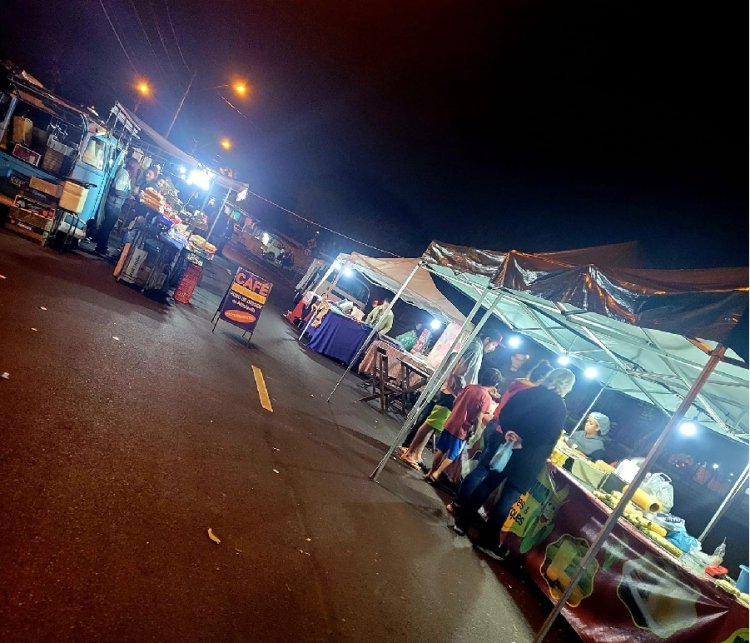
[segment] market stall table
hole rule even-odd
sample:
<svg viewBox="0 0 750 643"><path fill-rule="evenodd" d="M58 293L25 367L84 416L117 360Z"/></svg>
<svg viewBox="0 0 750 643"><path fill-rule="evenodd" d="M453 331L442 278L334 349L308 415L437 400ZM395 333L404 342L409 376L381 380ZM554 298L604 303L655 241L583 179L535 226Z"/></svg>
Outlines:
<svg viewBox="0 0 750 643"><path fill-rule="evenodd" d="M355 357L371 331L371 327L348 317L332 309L323 317L320 325L316 328L309 327L308 331L312 337L308 345L310 349L344 363L349 364Z"/></svg>
<svg viewBox="0 0 750 643"><path fill-rule="evenodd" d="M407 369L409 376L409 386L417 385L423 374L432 375L434 370L427 362L416 355L405 351L393 343L380 339L374 341L368 348L359 366L359 373L371 376L375 374L376 356L378 348L384 349L388 357L388 375L401 387L404 370L401 365L405 362L415 368L411 370Z"/></svg>
<svg viewBox="0 0 750 643"><path fill-rule="evenodd" d="M717 587L708 575L690 568L678 558L669 553L624 519L620 520L595 559L594 567L589 567L562 613L584 641L628 642L633 641L699 641L704 642L747 641L748 608L728 593ZM585 484L563 469L548 461L547 472L542 472L533 488L517 502L503 528L505 543L513 552L522 554L524 567L537 585L555 600L561 595L589 545L596 537L610 512L609 507L595 497Z"/></svg>

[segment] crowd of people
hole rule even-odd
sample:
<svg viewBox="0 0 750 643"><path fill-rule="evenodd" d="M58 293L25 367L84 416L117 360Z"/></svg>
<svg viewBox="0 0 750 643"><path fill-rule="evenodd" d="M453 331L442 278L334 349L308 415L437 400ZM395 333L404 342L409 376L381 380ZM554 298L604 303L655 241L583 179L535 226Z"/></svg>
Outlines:
<svg viewBox="0 0 750 643"><path fill-rule="evenodd" d="M530 367L530 354L502 347L502 333L488 330L469 345L440 390L427 406L401 447L400 461L412 468L422 470L427 483L433 485L458 465L449 481L459 483L447 508L455 517L454 531L461 536L470 535L479 549L493 558L502 559L508 554L501 544L501 528L516 501L530 488L552 452L564 428L567 412L564 400L575 384L575 374L567 368L555 368L545 359ZM609 417L594 411L587 418L583 430L572 436L568 444L593 459L604 457L603 437L610 428ZM431 467L423 463L424 451L433 435L438 435ZM462 477L461 457L470 460L470 473ZM479 511L486 507L486 519L481 519Z"/></svg>

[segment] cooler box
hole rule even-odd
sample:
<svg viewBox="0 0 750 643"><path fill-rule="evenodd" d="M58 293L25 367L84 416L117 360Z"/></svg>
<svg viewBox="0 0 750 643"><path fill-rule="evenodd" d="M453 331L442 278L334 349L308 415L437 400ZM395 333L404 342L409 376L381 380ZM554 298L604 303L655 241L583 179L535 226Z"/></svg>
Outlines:
<svg viewBox="0 0 750 643"><path fill-rule="evenodd" d="M77 214L82 212L89 190L81 185L71 181L65 181L63 184L63 190L59 202L59 207L70 212Z"/></svg>

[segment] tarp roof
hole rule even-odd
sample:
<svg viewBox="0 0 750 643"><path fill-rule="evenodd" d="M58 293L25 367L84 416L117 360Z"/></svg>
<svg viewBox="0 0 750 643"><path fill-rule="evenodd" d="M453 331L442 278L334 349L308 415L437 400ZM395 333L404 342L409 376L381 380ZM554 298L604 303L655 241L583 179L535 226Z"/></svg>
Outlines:
<svg viewBox="0 0 750 643"><path fill-rule="evenodd" d="M337 259L342 265L346 263L352 268L377 285L395 293L407 279L409 275L420 260L416 258L373 258L355 252L348 255L343 253L339 255ZM401 295L401 299L421 309L428 311L435 317L461 324L465 321L465 317L437 288L429 272L423 268L419 268Z"/></svg>
<svg viewBox="0 0 750 643"><path fill-rule="evenodd" d="M611 388L651 403L670 415L677 407L718 341L733 347L734 329L748 309L748 269L658 271L572 263L577 251L569 252L565 261L545 255L534 255L512 251L504 254L500 266L476 265L487 252L454 246L434 242L425 253L426 267L476 301L490 282L495 293L489 295L486 304L502 293L494 314L510 328L558 354L567 353L578 366L597 366L600 382ZM748 371L734 350L728 350L728 358L718 366L686 417L734 438L748 440Z"/></svg>
<svg viewBox="0 0 750 643"><path fill-rule="evenodd" d="M182 163L196 167L205 165L169 141L131 111L120 104L121 109L133 120L140 129L139 137L147 136L155 144L170 156ZM212 170L214 177L214 183L227 189L230 189L238 193L249 187L246 183L230 178Z"/></svg>

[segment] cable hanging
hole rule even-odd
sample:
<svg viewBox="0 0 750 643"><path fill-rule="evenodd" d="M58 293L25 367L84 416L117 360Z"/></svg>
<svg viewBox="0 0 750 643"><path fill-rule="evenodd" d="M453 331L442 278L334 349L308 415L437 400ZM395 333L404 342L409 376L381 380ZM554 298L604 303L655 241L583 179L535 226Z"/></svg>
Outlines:
<svg viewBox="0 0 750 643"><path fill-rule="evenodd" d="M300 220L360 245L377 251L384 254L396 257L401 256L394 253L349 236L326 226L320 224L284 207L248 189L248 194L253 196L287 213Z"/></svg>
<svg viewBox="0 0 750 643"><path fill-rule="evenodd" d="M133 70L136 74L139 74L138 70L134 63L117 31L113 22L104 4L103 0L99 0L99 3L106 18L118 42L130 65Z"/></svg>
<svg viewBox="0 0 750 643"><path fill-rule="evenodd" d="M171 16L168 0L164 0L164 4L166 9L169 25L172 33L175 44L179 53L181 59L185 67L188 71L192 71L189 66L184 56L181 48L179 44L173 22Z"/></svg>

